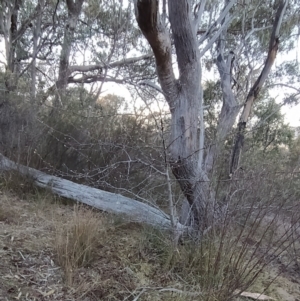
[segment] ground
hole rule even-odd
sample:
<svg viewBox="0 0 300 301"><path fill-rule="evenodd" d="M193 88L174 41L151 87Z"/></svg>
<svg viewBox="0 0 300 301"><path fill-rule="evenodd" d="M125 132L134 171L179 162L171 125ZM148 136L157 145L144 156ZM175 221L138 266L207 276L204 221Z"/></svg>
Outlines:
<svg viewBox="0 0 300 301"><path fill-rule="evenodd" d="M174 270L167 269L158 258L160 253L149 250L149 246L145 246L150 229L137 224L127 223L116 217L55 199L49 195L37 191L35 195L21 197L12 192L0 191L0 300L81 300L85 301L96 300L135 300L201 300L195 282L192 286ZM294 265L287 267L278 260L272 263L255 284L251 288L251 292L263 292L265 287L271 278L273 282L264 293L276 300L300 301L300 273ZM93 245L93 249L87 250L83 248L86 258L76 252L81 246L76 242L76 250L66 250L67 244L72 238L70 230L75 224L78 237L80 232L85 233L93 232L90 241ZM67 253L71 256L67 261Z"/></svg>

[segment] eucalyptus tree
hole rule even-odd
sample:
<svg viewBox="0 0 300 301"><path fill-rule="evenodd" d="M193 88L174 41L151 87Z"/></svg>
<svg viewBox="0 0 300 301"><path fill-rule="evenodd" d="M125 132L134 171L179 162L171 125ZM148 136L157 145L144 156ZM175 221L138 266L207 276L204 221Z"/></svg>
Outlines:
<svg viewBox="0 0 300 301"><path fill-rule="evenodd" d="M55 79L52 78L52 84L48 92L56 94L54 106L59 106L62 102L62 98L69 84L81 85L82 87L86 84L100 83L98 92L95 93L100 96L104 82L112 82L120 84L136 84L146 72L151 76L151 69L148 62L151 58L151 54L144 54L140 56L133 56L131 53L133 49L138 50L139 46L135 45L137 39L140 34L136 28L130 2L126 5L118 1L97 1L93 0L87 1L81 0L64 2L58 1L56 7L53 11L53 26L57 33L58 38L55 42L56 47L55 52L59 52L59 60L56 59ZM136 72L138 67L141 72ZM152 71L152 77L154 77L154 71Z"/></svg>
<svg viewBox="0 0 300 301"><path fill-rule="evenodd" d="M171 115L171 127L170 142L168 148L168 162L189 204L194 221L194 225L201 233L211 226L215 217L222 213L222 204L218 203L211 181L215 159L221 154L224 142L232 129L239 113L242 110L235 141L230 171L233 172L237 169L246 126L252 107L269 75L278 51L282 25L285 25L285 35L290 35L294 27L293 22L289 23L288 19L295 19L295 13L291 4L288 8L288 1L282 1L278 3L257 1L225 1L223 7L213 1L204 1L174 0L170 1L146 0L135 0L135 12L138 25L149 44L155 57L158 80L163 94L168 104ZM202 61L209 52L218 69L222 94L222 107L218 117L216 132L214 139L205 147L205 137L204 106L202 84ZM258 63L262 66L256 71L258 75L254 78L254 68ZM179 71L179 77L175 77L174 62Z"/></svg>
<svg viewBox="0 0 300 301"><path fill-rule="evenodd" d="M64 34L59 62L58 79L56 83L56 87L58 91L58 95L63 92L66 88L68 81L69 61L76 28L79 16L81 12L82 7L84 0L66 0L67 8L67 19L64 30Z"/></svg>
<svg viewBox="0 0 300 301"><path fill-rule="evenodd" d="M1 110L0 111L0 140L1 150L8 154L13 148L17 148L21 143L25 143L31 140L24 133L24 128L28 128L31 123L34 110L29 110L25 105L30 95L34 101L35 91L31 83L35 82L36 75L35 71L36 63L36 58L40 56L40 51L43 46L43 41L40 37L45 28L41 29L41 20L45 15L42 4L48 1L36 1L6 0L0 2L0 37L4 44L3 54L4 59L1 63L1 67L3 74L3 78L0 101ZM32 81L30 77L29 73L32 77Z"/></svg>
<svg viewBox="0 0 300 301"><path fill-rule="evenodd" d="M249 144L253 147L262 149L261 150L264 154L278 152L280 147L283 146L287 147L291 146L293 137L293 132L291 128L285 123L284 116L279 109L281 108L280 104L276 103L275 99L268 99L263 101L259 102L253 110L253 114L256 118L256 122L253 122L249 136L248 140L252 139Z"/></svg>
<svg viewBox="0 0 300 301"><path fill-rule="evenodd" d="M49 83L43 88L51 88L48 92L58 91L57 95L63 94L69 84L88 84L96 82L113 82L125 84L139 81L149 67L149 60L152 54L144 54L140 56L130 55L133 49L139 51L143 46L138 44L140 34L134 23L134 17L130 2L126 5L118 1L97 1L93 0L87 1L82 0L70 1L49 1L5 0L0 3L0 37L3 37L5 46L4 63L6 72L9 77L7 81L7 90L15 90L19 78L30 78L31 98L35 97L36 89L39 84L36 80ZM154 77L153 68L147 76Z"/></svg>
<svg viewBox="0 0 300 301"><path fill-rule="evenodd" d="M29 67L24 68L21 64L32 57L34 61L38 53L37 48L38 48L37 41L37 34L40 29L36 28L40 26L40 22L42 14L42 8L44 1L39 1L36 3L25 3L20 0L11 1L7 0L1 2L0 7L0 34L3 36L5 48L5 54L6 62L5 67L7 75L6 86L6 92L8 93L16 89L19 78ZM33 22L38 18L38 26L34 28L35 33L34 42L34 56L29 51L31 42L28 33L33 26Z"/></svg>
<svg viewBox="0 0 300 301"><path fill-rule="evenodd" d="M267 80L269 86L279 84L268 80L278 49L287 49L289 43L294 40L293 35L299 20L299 4L295 1L289 1L227 0L223 4L216 1L172 0L134 0L136 24L131 1L99 1L95 0L57 1L44 0L38 1L5 0L1 2L0 20L1 26L0 34L4 37L6 48L6 77L11 74L30 82L31 99L37 98L36 88L56 106L62 105L61 109L66 108L63 101L68 101L68 86L79 85L83 92L85 87L91 87L92 100L96 102L105 82L132 85L141 96L141 86L161 92L168 103L171 117L171 135L165 147L165 165L171 168L189 204L196 227L202 232L209 227L215 216L222 212L223 206L217 201L212 179L216 160L220 158L226 141L233 130L238 115L242 110L232 154L230 171L233 175L238 168L246 127L253 105ZM207 99L202 87L202 71L215 68L219 74L217 93L212 96L223 104L216 121L208 120L205 114ZM6 83L9 91L16 88L16 79ZM293 99L297 99L298 91L294 89ZM214 132L208 132L208 121ZM96 90L92 87L94 83L100 83ZM156 70L152 65L154 53ZM38 84L48 80L47 86ZM209 105L214 106L217 101L211 101ZM146 37L147 43L142 39L142 34ZM158 85L155 81L158 76Z"/></svg>

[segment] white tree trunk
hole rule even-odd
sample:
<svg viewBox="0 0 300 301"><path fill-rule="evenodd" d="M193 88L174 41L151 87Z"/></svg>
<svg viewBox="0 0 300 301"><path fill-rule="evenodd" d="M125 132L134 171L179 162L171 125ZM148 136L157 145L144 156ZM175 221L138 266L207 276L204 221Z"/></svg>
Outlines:
<svg viewBox="0 0 300 301"><path fill-rule="evenodd" d="M88 205L106 212L122 215L129 221L144 223L158 227L167 229L172 227L169 216L162 211L149 205L129 198L118 194L108 192L76 183L54 176L52 176L32 168L18 164L10 160L1 154L0 155L0 170L5 171L15 170L23 175L31 177L37 186L48 189L54 194L74 200ZM179 231L183 231L185 227L178 223L176 226Z"/></svg>

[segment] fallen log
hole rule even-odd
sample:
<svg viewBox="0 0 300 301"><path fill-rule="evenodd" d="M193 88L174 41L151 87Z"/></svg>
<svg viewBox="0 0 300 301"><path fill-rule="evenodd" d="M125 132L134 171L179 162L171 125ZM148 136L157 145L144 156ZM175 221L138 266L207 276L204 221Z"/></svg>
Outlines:
<svg viewBox="0 0 300 301"><path fill-rule="evenodd" d="M171 229L171 222L169 216L159 209L149 205L121 195L105 191L80 184L75 183L71 181L47 174L38 170L13 162L1 154L0 155L0 170L7 171L14 170L25 176L28 176L32 178L34 183L39 187L48 189L53 193L59 196L74 200L85 204L105 212L122 215L123 216L130 221L144 223L162 228ZM182 230L185 228L182 224L178 223L177 230Z"/></svg>

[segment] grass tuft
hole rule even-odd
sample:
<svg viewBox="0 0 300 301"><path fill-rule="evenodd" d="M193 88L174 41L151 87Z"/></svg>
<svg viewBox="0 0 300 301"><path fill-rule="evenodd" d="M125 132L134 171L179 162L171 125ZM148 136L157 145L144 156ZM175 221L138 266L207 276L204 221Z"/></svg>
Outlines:
<svg viewBox="0 0 300 301"><path fill-rule="evenodd" d="M89 266L93 261L95 257L99 243L105 234L102 223L93 211L84 209L83 207L75 206L73 217L71 221L68 224L57 226L55 241L55 246L57 262L63 269L67 285L72 285L74 274L78 268Z"/></svg>

